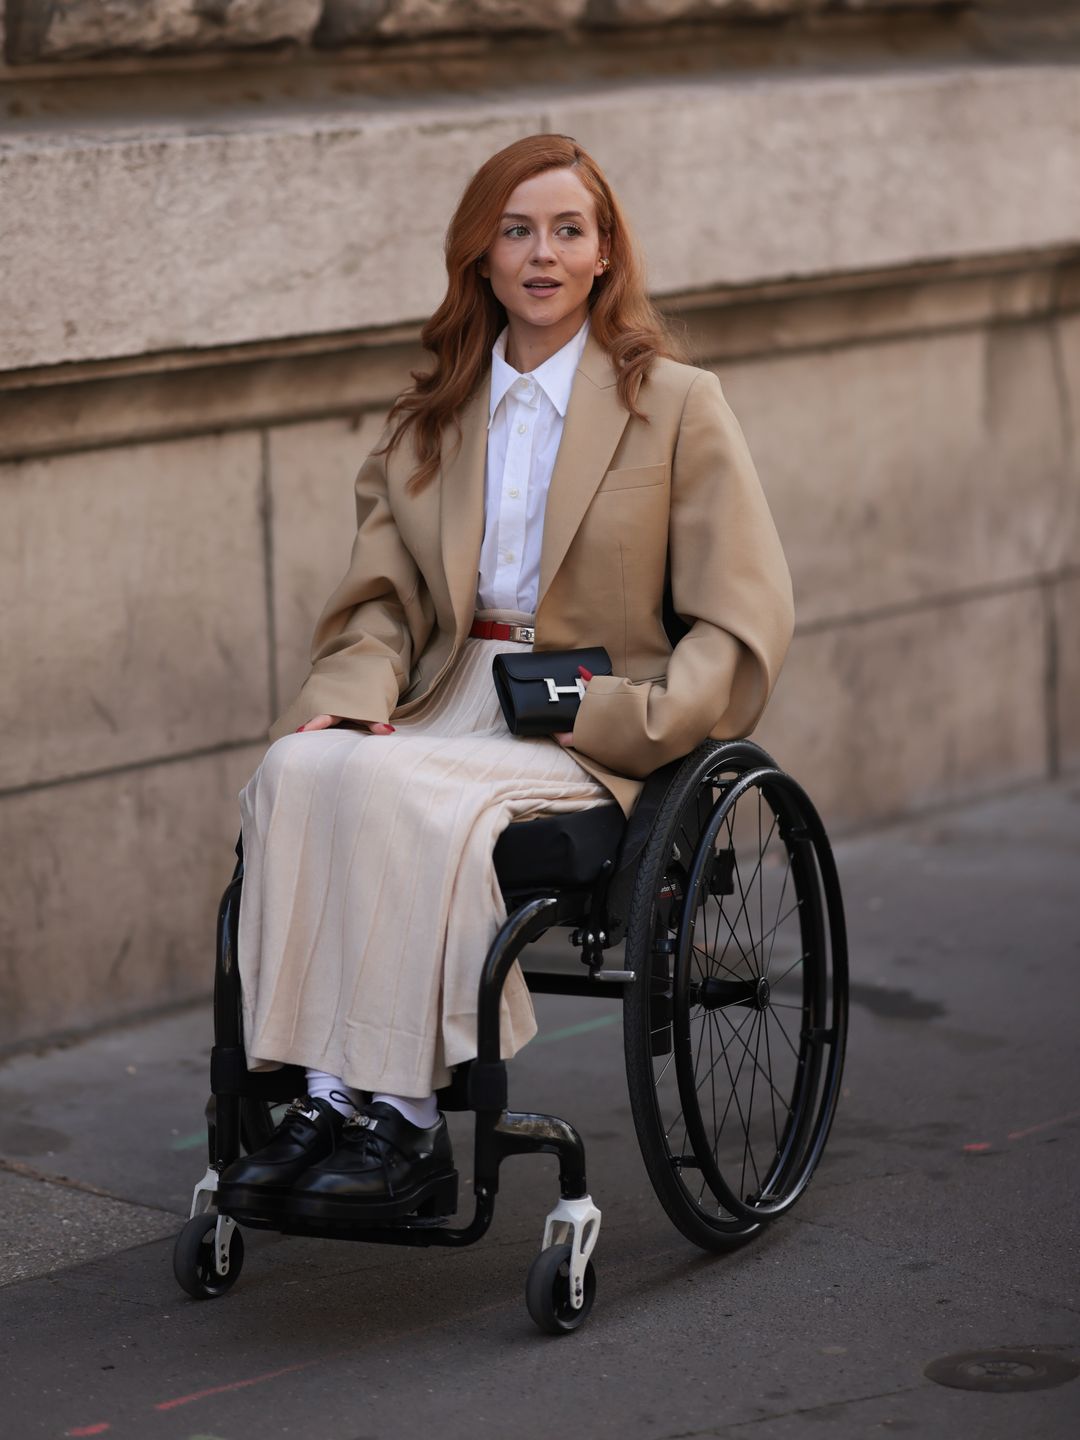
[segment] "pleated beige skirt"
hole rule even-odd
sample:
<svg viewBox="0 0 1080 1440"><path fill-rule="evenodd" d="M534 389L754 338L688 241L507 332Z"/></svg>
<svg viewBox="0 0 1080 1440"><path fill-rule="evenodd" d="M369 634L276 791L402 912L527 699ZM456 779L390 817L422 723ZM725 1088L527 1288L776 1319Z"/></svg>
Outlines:
<svg viewBox="0 0 1080 1440"><path fill-rule="evenodd" d="M357 1089L420 1096L448 1082L450 1067L475 1056L476 991L487 949L506 912L492 863L496 839L507 824L547 813L579 810L610 799L610 793L553 740L515 738L506 729L494 690L490 663L495 653L531 648L515 643L469 639L435 697L398 721L390 737L340 727L284 737L272 745L241 796L245 865L239 935L246 1049L252 1069L291 1063L335 1073ZM502 1052L508 1059L537 1032L531 998L516 964L505 987L501 1018Z"/></svg>

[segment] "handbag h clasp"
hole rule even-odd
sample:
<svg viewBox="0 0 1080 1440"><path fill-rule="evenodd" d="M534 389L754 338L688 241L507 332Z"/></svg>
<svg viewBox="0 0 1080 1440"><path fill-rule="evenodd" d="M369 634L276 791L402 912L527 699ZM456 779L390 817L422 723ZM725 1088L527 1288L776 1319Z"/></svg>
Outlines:
<svg viewBox="0 0 1080 1440"><path fill-rule="evenodd" d="M581 677L576 678L571 684L563 685L558 685L553 677L545 677L545 683L547 687L549 703L558 704L560 695L565 694L577 694L580 700L584 700L585 692L585 684Z"/></svg>

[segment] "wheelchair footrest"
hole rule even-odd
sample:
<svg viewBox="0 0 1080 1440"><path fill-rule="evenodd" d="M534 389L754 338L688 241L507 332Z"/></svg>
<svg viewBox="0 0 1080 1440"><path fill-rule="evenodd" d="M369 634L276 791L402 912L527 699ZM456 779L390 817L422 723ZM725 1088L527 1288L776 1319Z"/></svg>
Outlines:
<svg viewBox="0 0 1080 1440"><path fill-rule="evenodd" d="M253 1228L280 1229L285 1221L285 1192L266 1194L265 1187L240 1185L225 1183L218 1186L217 1205L219 1212L228 1215L242 1225Z"/></svg>
<svg viewBox="0 0 1080 1440"><path fill-rule="evenodd" d="M375 1202L344 1196L326 1196L307 1195L291 1197L286 1204L284 1229L297 1234L309 1224L328 1236L338 1227L348 1228L408 1220L434 1221L455 1214L458 1203L458 1172L452 1169L440 1175L430 1177L408 1191L386 1200Z"/></svg>

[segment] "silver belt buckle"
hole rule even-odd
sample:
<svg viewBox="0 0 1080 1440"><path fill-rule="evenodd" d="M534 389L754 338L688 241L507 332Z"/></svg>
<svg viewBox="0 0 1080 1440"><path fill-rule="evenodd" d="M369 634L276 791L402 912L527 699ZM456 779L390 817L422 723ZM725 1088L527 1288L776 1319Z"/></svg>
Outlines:
<svg viewBox="0 0 1080 1440"><path fill-rule="evenodd" d="M512 641L531 644L535 642L535 628L522 625L511 624L510 628L511 632L510 637Z"/></svg>

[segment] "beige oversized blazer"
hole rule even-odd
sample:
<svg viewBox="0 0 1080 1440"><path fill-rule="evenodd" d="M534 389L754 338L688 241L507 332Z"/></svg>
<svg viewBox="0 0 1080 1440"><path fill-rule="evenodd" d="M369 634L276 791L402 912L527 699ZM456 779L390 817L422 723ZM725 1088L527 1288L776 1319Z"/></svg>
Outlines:
<svg viewBox="0 0 1080 1440"><path fill-rule="evenodd" d="M543 536L535 647L541 649L605 646L615 674L590 681L573 730L577 756L629 812L645 775L706 739L748 735L765 706L790 642L794 615L789 572L746 442L713 374L665 358L655 361L637 402L648 419L633 418L618 401L613 363L591 335L578 366L549 492ZM462 410L460 443L447 439L440 474L420 495L405 494L414 459L407 439L389 458L373 454L361 467L356 484L358 530L348 571L316 625L311 676L271 732L275 739L321 713L376 723L403 714L439 685L472 626L484 519L488 387L485 382ZM691 628L672 650L662 620L668 563L674 606Z"/></svg>

